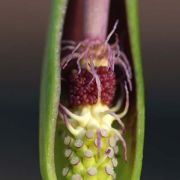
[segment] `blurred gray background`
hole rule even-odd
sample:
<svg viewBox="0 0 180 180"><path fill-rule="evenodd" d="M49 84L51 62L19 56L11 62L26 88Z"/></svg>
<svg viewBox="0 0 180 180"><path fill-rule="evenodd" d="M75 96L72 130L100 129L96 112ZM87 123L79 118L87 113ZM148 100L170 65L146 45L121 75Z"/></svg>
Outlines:
<svg viewBox="0 0 180 180"><path fill-rule="evenodd" d="M41 66L50 9L50 0L38 0L34 1L14 0L0 1L0 99L0 113L1 117L0 134L0 179L5 180L40 180L38 156L38 111L39 89ZM180 180L180 119L180 19L180 1L176 0L140 0L141 34L143 58L143 62L146 90L146 131L144 157L142 180Z"/></svg>

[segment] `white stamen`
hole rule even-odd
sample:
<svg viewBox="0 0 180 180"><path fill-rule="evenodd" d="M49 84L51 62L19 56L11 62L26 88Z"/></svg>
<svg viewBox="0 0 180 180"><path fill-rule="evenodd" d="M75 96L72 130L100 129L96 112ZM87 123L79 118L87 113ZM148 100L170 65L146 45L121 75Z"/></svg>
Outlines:
<svg viewBox="0 0 180 180"><path fill-rule="evenodd" d="M71 156L72 152L72 150L70 149L66 149L65 152L65 157L68 158Z"/></svg>
<svg viewBox="0 0 180 180"><path fill-rule="evenodd" d="M101 129L101 136L104 137L108 137L108 130L106 129Z"/></svg>
<svg viewBox="0 0 180 180"><path fill-rule="evenodd" d="M92 167L88 168L88 174L91 176L95 176L97 173L97 168L95 167Z"/></svg>
<svg viewBox="0 0 180 180"><path fill-rule="evenodd" d="M105 170L108 175L113 175L114 173L113 167L109 166L107 166L106 165Z"/></svg>
<svg viewBox="0 0 180 180"><path fill-rule="evenodd" d="M94 132L92 130L88 130L87 132L86 130L86 136L88 139L92 139L94 136Z"/></svg>
<svg viewBox="0 0 180 180"><path fill-rule="evenodd" d="M67 145L69 145L71 142L71 137L70 136L66 136L64 140L64 144Z"/></svg>
<svg viewBox="0 0 180 180"><path fill-rule="evenodd" d="M63 176L67 176L67 175L69 171L69 167L65 167L67 168L63 168L62 174Z"/></svg>
<svg viewBox="0 0 180 180"><path fill-rule="evenodd" d="M89 158L93 157L93 152L90 150L86 150L84 153L85 157Z"/></svg>
<svg viewBox="0 0 180 180"><path fill-rule="evenodd" d="M81 139L77 139L74 144L75 146L75 147L79 148L82 147L84 143Z"/></svg>
<svg viewBox="0 0 180 180"><path fill-rule="evenodd" d="M117 159L115 158L114 158L111 160L114 167L117 167L118 163Z"/></svg>
<svg viewBox="0 0 180 180"><path fill-rule="evenodd" d="M80 159L79 158L75 156L75 157L72 158L70 162L72 165L77 165L80 161Z"/></svg>
<svg viewBox="0 0 180 180"><path fill-rule="evenodd" d="M110 137L109 140L109 144L112 148L113 147L116 145L116 141L114 137Z"/></svg>
<svg viewBox="0 0 180 180"><path fill-rule="evenodd" d="M82 179L81 175L77 174L76 174L74 175L73 175L71 180L82 180Z"/></svg>

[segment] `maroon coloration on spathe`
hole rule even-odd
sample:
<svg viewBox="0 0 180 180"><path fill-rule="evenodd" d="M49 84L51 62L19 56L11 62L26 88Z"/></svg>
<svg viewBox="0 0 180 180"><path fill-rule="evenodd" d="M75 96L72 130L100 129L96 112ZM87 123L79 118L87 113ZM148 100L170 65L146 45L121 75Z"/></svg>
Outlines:
<svg viewBox="0 0 180 180"><path fill-rule="evenodd" d="M69 101L72 106L86 105L89 104L91 105L96 103L97 102L98 92L96 84L96 82L93 76L88 70L84 69L83 68L79 74L78 75L78 71L75 68L70 74L68 78L69 86L68 84L69 90ZM109 106L111 105L115 94L116 88L116 78L114 72L107 67L101 67L103 66L96 68L96 73L98 74L101 84L101 102Z"/></svg>

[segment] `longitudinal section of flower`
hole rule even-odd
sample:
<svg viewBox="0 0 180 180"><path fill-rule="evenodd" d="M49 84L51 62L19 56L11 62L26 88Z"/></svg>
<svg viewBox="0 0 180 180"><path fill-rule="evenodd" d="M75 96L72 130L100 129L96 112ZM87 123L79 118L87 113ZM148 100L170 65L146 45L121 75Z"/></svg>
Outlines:
<svg viewBox="0 0 180 180"><path fill-rule="evenodd" d="M129 90L132 90L131 78L132 78L131 68L125 54L119 49L118 40L112 45L108 44L109 36L105 42L101 42L97 40L86 40L77 44L71 41L65 41L66 45L63 50L71 50L61 61L62 75L62 83L66 84L66 100L61 99L60 106L60 115L66 126L67 132L64 137L64 143L66 147L64 150L64 155L66 159L66 166L62 171L63 179L76 180L98 180L102 179L107 180L116 179L115 169L118 165L118 160L117 160L120 142L122 144L124 151L124 159L127 160L126 147L126 143L123 137L123 133L125 128L123 121L121 119L127 114L129 106ZM119 123L120 127L117 129L112 126L115 121ZM120 76L115 73L115 67L121 71ZM116 89L120 86L120 90ZM120 94L117 93L119 90Z"/></svg>

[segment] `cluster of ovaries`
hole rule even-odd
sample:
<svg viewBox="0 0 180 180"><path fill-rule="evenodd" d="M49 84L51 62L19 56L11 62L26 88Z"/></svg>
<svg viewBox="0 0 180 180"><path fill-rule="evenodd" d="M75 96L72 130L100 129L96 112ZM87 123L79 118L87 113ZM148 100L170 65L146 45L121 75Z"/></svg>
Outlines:
<svg viewBox="0 0 180 180"><path fill-rule="evenodd" d="M70 51L61 61L61 65L62 77L64 72L66 72L62 79L67 85L66 93L68 98L64 101L62 99L59 106L60 112L60 116L67 128L68 132L64 138L64 143L66 147L64 154L68 162L62 173L65 179L84 180L93 179L91 180L106 179L116 179L115 168L118 164L117 156L119 149L119 141L122 145L124 150L124 159L127 160L127 149L125 139L123 138L123 134L125 127L122 118L127 114L129 107L129 93L132 89L132 85L131 81L132 77L131 67L124 53L120 49L117 37L114 44L108 44L109 40L116 28L117 23L114 28L107 38L105 42L87 39L77 44L72 41L64 41L65 45L62 50ZM119 77L115 72L115 67L121 71L123 78ZM118 122L121 128L116 128L112 126L114 121ZM121 90L117 89L118 83L121 84ZM117 96L118 91L122 93Z"/></svg>

